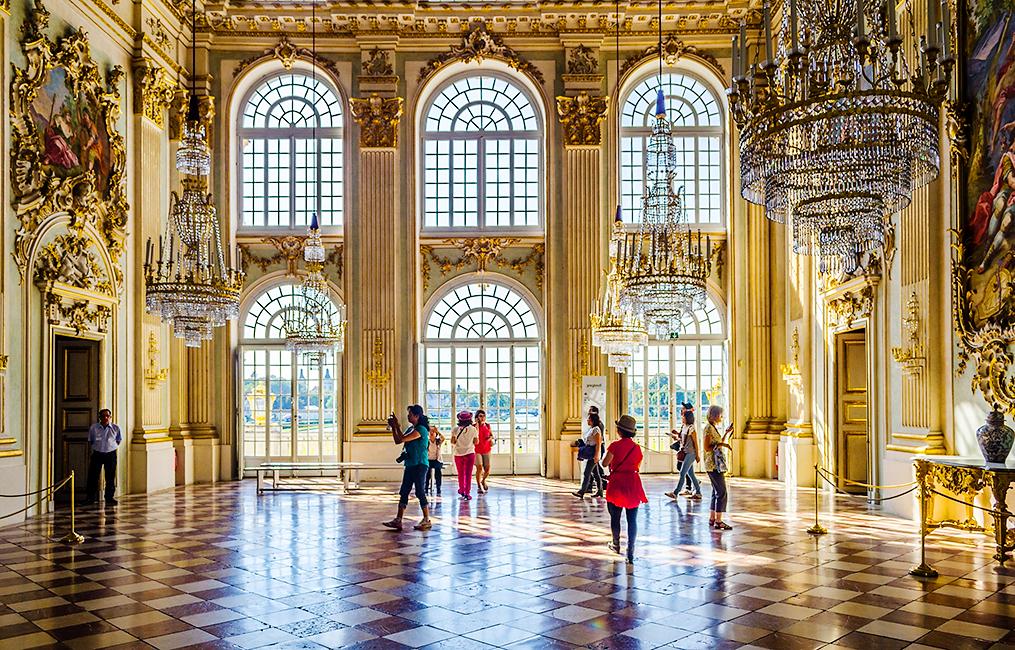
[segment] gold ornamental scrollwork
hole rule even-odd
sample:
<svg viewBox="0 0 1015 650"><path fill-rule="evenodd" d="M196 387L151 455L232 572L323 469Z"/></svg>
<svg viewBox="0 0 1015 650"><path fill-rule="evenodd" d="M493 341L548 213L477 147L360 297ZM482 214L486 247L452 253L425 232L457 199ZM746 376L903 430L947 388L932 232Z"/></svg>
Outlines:
<svg viewBox="0 0 1015 650"><path fill-rule="evenodd" d="M1015 325L1002 323L994 319L986 320L981 324L977 324L974 302L977 292L972 289L972 278L977 269L966 265L963 237L961 230L949 230L954 235L952 264L953 322L958 346L956 374L961 376L970 365L973 371L971 385L973 392L980 390L988 404L995 403L1001 405L1008 413L1015 412L1015 380L1009 374L1009 370L1015 360L1010 349L1015 337ZM1012 309L1013 293L1010 287L1007 292L1007 303L1000 306L1004 309Z"/></svg>
<svg viewBox="0 0 1015 650"><path fill-rule="evenodd" d="M160 352L158 346L157 338L154 332L150 332L148 352L149 362L148 368L144 371L144 377L149 389L155 390L159 385L167 380L169 372L168 369L160 368Z"/></svg>
<svg viewBox="0 0 1015 650"><path fill-rule="evenodd" d="M903 372L909 374L916 374L922 370L924 363L924 346L919 340L919 328L920 324L918 296L912 291L907 302L906 315L902 320L902 328L906 336L906 344L901 347L891 347L891 353L895 361L903 367Z"/></svg>
<svg viewBox="0 0 1015 650"><path fill-rule="evenodd" d="M798 328L794 327L791 339L790 349L792 353L792 364L781 364L781 372L783 380L792 385L800 385L802 381L802 375L799 363L799 359L800 349Z"/></svg>
<svg viewBox="0 0 1015 650"><path fill-rule="evenodd" d="M252 252L250 244L239 244L238 248L241 252L241 258L240 265L245 274L252 264L258 267L262 273L267 273L271 267L280 264L285 264L287 277L293 277L297 275L298 264L303 258L305 238L291 236L262 238L261 243L270 244L275 248L275 254L268 256L260 256ZM344 246L340 244L335 246L325 259L325 264L334 264L337 270L337 277L341 278L343 274L343 262Z"/></svg>
<svg viewBox="0 0 1015 650"><path fill-rule="evenodd" d="M142 114L154 124L160 128L165 128L165 112L173 103L179 89L178 83L172 79L165 69L158 66L148 59L144 59L134 64L134 110L136 114Z"/></svg>
<svg viewBox="0 0 1015 650"><path fill-rule="evenodd" d="M121 292L123 273L118 261L123 252L128 210L125 176L126 155L123 136L115 130L120 113L120 86L125 74L118 65L109 69L104 82L98 64L91 58L88 38L83 30L75 30L54 42L45 35L50 16L39 0L22 27L21 47L26 63L25 69L14 66L11 88L11 189L13 206L20 223L15 235L13 256L24 283L37 233L52 218L69 214L68 231L77 236L89 225L100 237L113 266L112 284Z"/></svg>
<svg viewBox="0 0 1015 650"><path fill-rule="evenodd" d="M847 291L837 298L829 300L827 307L830 323L834 326L844 325L848 327L858 320L869 317L872 313L874 300L874 292L873 287L868 285L856 292L852 291Z"/></svg>
<svg viewBox="0 0 1015 650"><path fill-rule="evenodd" d="M501 36L488 32L485 25L479 25L471 30L462 40L460 45L452 47L450 51L439 55L429 60L417 76L417 83L421 84L447 64L458 61L466 63L491 59L503 61L511 68L527 74L541 85L545 83L542 73L530 62L523 58L514 50L504 45Z"/></svg>
<svg viewBox="0 0 1015 650"><path fill-rule="evenodd" d="M364 376L367 382L371 384L374 388L379 390L385 387L391 381L391 372L384 370L384 347L382 339L379 335L374 339L372 354L372 367L364 372Z"/></svg>
<svg viewBox="0 0 1015 650"><path fill-rule="evenodd" d="M254 55L240 62L234 70L234 77L250 66L262 61L276 59L289 71L299 58L315 64L331 73L337 78L339 74L336 62L309 49L297 46L291 42L288 36L283 34L278 44L271 48Z"/></svg>
<svg viewBox="0 0 1015 650"><path fill-rule="evenodd" d="M421 260L421 276L424 293L428 290L432 265L436 266L443 278L453 271L460 271L470 264L475 264L477 272L485 273L491 262L496 262L498 269L509 268L522 277L529 266L534 266L537 289L543 290L544 276L545 245L541 243L533 244L528 255L515 259L509 259L504 256L505 248L519 244L520 240L513 238L494 238L479 237L475 238L446 239L443 243L459 250L463 254L456 260L438 255L430 245L420 246Z"/></svg>
<svg viewBox="0 0 1015 650"><path fill-rule="evenodd" d="M373 93L370 97L363 99L354 98L350 100L350 108L353 119L359 127L359 142L361 148L392 148L396 147L399 121L402 113L403 100L399 97L387 98L380 97L377 93Z"/></svg>
<svg viewBox="0 0 1015 650"><path fill-rule="evenodd" d="M707 53L692 45L686 45L671 33L662 45L662 56L667 65L672 67L681 58L686 57L698 60L708 65L722 78L726 77L725 70L714 55ZM658 55L660 51L659 45L653 45L626 59L625 63L621 66L620 71L621 76L645 60Z"/></svg>
<svg viewBox="0 0 1015 650"><path fill-rule="evenodd" d="M46 293L44 304L45 317L51 325L65 325L73 329L78 336L89 331L104 333L108 332L108 322L112 312L109 306L103 305L90 306L90 302L83 300L74 300L69 303L56 293Z"/></svg>
<svg viewBox="0 0 1015 650"><path fill-rule="evenodd" d="M558 115L563 126L564 142L565 146L599 146L601 142L601 132L600 123L607 117L609 97L604 96L596 97L589 96L587 92L583 91L574 97L559 96L556 98Z"/></svg>

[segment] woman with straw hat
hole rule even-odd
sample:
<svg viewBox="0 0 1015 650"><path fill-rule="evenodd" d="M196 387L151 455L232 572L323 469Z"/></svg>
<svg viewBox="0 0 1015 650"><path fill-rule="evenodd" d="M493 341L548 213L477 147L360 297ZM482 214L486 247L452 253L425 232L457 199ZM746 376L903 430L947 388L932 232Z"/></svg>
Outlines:
<svg viewBox="0 0 1015 650"><path fill-rule="evenodd" d="M636 524L637 509L641 503L648 503L640 477L639 470L643 457L642 449L633 439L637 430L636 419L625 413L616 423L617 429L620 439L611 443L601 464L610 469L610 478L606 492L607 507L611 518L611 530L613 539L608 548L620 554L620 541L621 515L625 510L628 528L627 562L631 563L634 559L634 547L637 529Z"/></svg>

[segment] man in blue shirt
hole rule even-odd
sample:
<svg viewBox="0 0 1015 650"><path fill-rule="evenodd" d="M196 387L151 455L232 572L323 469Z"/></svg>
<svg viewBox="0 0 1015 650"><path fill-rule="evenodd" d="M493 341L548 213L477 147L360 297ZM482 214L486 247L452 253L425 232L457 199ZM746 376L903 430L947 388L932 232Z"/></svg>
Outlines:
<svg viewBox="0 0 1015 650"><path fill-rule="evenodd" d="M86 486L86 498L84 505L94 504L98 499L100 473L105 469L105 491L104 496L106 504L117 505L114 495L116 483L117 448L122 441L121 432L119 426L111 422L111 410L102 408L99 413L99 422L92 425L89 430L88 439L92 449Z"/></svg>

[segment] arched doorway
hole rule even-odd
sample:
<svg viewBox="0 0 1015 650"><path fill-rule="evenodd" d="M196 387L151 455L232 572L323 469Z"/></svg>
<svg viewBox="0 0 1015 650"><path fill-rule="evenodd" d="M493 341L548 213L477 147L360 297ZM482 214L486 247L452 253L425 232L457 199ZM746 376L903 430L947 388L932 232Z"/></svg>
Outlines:
<svg viewBox="0 0 1015 650"><path fill-rule="evenodd" d="M240 455L244 468L270 461L334 462L338 460L341 440L338 408L341 385L340 357L330 356L325 360L311 362L286 350L283 323L287 312L297 308L301 298L298 285L286 284L271 287L259 295L245 313L240 344ZM336 315L339 307L331 305Z"/></svg>
<svg viewBox="0 0 1015 650"><path fill-rule="evenodd" d="M483 282L473 282L451 288L434 300L424 324L422 360L424 404L431 421L447 434L456 424L456 414L462 410L485 409L496 442L493 451L492 472L503 474L540 474L542 470L543 432L541 331L531 303L519 291L485 277Z"/></svg>

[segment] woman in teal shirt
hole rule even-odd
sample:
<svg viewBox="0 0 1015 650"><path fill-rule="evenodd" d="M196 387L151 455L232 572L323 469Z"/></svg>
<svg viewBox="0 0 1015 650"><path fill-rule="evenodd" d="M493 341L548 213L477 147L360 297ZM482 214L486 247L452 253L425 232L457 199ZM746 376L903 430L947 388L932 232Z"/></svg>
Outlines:
<svg viewBox="0 0 1015 650"><path fill-rule="evenodd" d="M399 493L400 498L396 518L389 522L383 522L384 526L401 531L403 514L407 506L410 493L414 486L423 514L423 519L413 527L418 530L429 530L432 526L429 516L428 504L425 493L425 482L429 464L428 454L429 432L429 421L420 405L412 405L407 408L407 419L411 426L404 434L397 418L393 412L388 421L395 444L403 444L404 468L403 477Z"/></svg>

